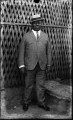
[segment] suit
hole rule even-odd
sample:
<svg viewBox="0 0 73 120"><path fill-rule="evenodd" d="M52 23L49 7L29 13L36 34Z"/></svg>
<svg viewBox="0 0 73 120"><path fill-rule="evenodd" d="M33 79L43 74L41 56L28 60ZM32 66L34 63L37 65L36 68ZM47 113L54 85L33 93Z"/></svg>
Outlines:
<svg viewBox="0 0 73 120"><path fill-rule="evenodd" d="M37 40L36 38L33 32L34 31L29 31L29 32L25 34L22 41L21 42L19 53L19 66L24 65L25 65L25 66L27 70L27 75L25 77L25 84L24 97L24 101L27 105L30 101L30 98L34 82L35 78L35 74L36 76L36 84L37 98L40 104L44 102L45 98L44 93L44 85L45 79L46 75L45 77L45 72L46 66L51 64L51 52L50 45L49 41L48 36L47 34L41 31L40 34L39 38Z"/></svg>
<svg viewBox="0 0 73 120"><path fill-rule="evenodd" d="M34 35L32 31L30 32L29 32L26 34L24 36L20 46L19 57L19 66L21 65L25 65L27 70L33 70L35 67L38 61L39 63L39 64L42 70L44 70L46 67L46 65L50 65L51 63L51 54L49 42L48 35L45 33L41 31L41 33L39 39L37 40Z"/></svg>

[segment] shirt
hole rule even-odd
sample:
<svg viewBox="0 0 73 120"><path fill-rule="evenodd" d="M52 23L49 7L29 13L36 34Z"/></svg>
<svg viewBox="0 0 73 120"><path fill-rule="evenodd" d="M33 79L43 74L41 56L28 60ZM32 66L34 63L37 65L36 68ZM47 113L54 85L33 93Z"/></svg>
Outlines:
<svg viewBox="0 0 73 120"><path fill-rule="evenodd" d="M37 39L37 32L38 32L39 37L40 36L41 30L37 31L35 31L32 29L32 31Z"/></svg>

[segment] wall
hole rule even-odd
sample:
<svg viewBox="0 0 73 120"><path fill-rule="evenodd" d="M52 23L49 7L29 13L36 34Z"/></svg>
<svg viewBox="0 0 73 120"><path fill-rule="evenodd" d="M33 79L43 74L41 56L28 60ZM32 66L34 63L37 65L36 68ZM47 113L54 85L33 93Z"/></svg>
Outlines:
<svg viewBox="0 0 73 120"><path fill-rule="evenodd" d="M41 28L44 32L48 33L49 40L51 44L52 61L52 65L50 71L50 73L48 73L48 79L52 79L61 78L61 80L69 80L71 77L71 58L72 40L72 17L71 12L72 14L72 10L71 6L72 2L71 0L40 0L40 2L35 4L33 0L3 0L1 3L1 45L1 68L2 82L2 86L8 87L19 86L23 85L23 81L20 75L20 72L18 68L18 57L19 45L23 37L23 34L28 31L31 30L30 21L33 14L39 13L42 15L40 16L44 18L44 21Z"/></svg>

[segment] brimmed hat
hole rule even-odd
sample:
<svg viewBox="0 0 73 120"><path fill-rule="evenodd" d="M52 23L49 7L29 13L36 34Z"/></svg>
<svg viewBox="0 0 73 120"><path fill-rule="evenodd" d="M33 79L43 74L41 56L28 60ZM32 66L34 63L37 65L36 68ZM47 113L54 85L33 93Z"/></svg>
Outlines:
<svg viewBox="0 0 73 120"><path fill-rule="evenodd" d="M31 19L31 23L33 23L35 21L41 21L45 19L43 18L41 18L40 14L35 14L37 15L33 15Z"/></svg>

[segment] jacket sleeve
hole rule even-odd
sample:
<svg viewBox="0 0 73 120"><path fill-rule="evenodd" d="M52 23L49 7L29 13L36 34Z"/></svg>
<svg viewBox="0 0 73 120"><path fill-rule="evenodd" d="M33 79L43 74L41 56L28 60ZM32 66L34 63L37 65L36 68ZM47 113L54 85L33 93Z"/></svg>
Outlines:
<svg viewBox="0 0 73 120"><path fill-rule="evenodd" d="M25 67L24 59L25 55L25 51L26 41L25 34L20 44L19 50L19 54L18 63L19 68Z"/></svg>
<svg viewBox="0 0 73 120"><path fill-rule="evenodd" d="M48 36L47 37L47 59L48 63L47 61L47 66L51 66L51 46Z"/></svg>

